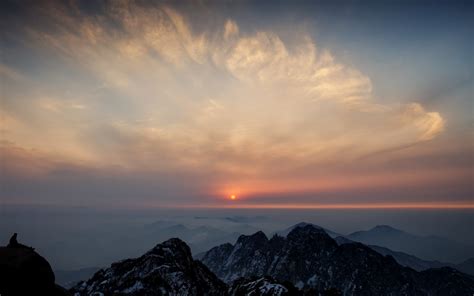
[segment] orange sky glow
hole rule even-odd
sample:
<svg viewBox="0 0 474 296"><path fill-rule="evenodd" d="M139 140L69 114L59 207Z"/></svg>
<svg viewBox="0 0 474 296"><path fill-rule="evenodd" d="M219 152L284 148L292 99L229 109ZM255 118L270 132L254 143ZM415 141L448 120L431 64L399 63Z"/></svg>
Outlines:
<svg viewBox="0 0 474 296"><path fill-rule="evenodd" d="M2 200L6 203L102 204L109 203L219 207L294 209L313 208L472 208L474 171L472 120L472 97L465 99L463 89L434 95L430 89L421 92L415 84L409 96L392 77L396 73L401 80L414 71L419 55L393 59L376 57L371 42L360 40L360 51L368 56L366 60L356 58L356 49L346 49L345 38L333 45L317 25L286 23L265 26L216 10L214 18L193 19L193 11L173 4L141 6L139 2L110 1L105 4L99 18L53 1L28 7L24 20L38 20L17 24L16 18L9 21L8 47L0 64L2 86L2 104L0 108ZM440 66L434 71L423 63L425 75L416 75L432 82L433 89L439 90L439 79L428 75L446 69ZM442 61L434 58L430 65Z"/></svg>
<svg viewBox="0 0 474 296"><path fill-rule="evenodd" d="M295 204L252 204L240 203L236 204L232 202L231 204L199 205L190 205L168 206L171 207L198 208L234 209L232 208L241 209L302 209L300 210L309 209L388 209L424 209L428 210L433 209L456 209L460 210L465 209L474 209L474 203L470 202L431 203L382 203L362 204L364 203L356 204L301 204L303 203Z"/></svg>

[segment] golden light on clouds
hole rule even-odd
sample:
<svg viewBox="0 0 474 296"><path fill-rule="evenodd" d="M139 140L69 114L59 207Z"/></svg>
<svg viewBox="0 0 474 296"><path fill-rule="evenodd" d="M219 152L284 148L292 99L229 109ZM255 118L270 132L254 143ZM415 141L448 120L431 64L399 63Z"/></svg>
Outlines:
<svg viewBox="0 0 474 296"><path fill-rule="evenodd" d="M228 183L238 184L247 197L252 193L324 190L335 188L355 188L369 186L375 180L405 184L438 174L429 173L422 177L406 176L404 172L362 173L345 172L344 167L357 168L359 160L375 154L423 144L434 139L445 130L445 120L440 112L426 109L420 102L404 100L389 103L375 96L371 79L353 66L346 65L304 31L290 39L268 30L242 31L238 22L231 19L224 19L218 27L195 29L184 15L169 7L142 7L133 3L110 2L103 18L87 16L79 18L59 6L42 12L55 19L54 29L42 31L28 27L28 42L42 50L53 53L57 60L42 79L41 86L4 65L0 66L0 74L6 81L19 81L31 91L21 94L21 108L16 106L14 94L9 99L12 107L1 110L7 147L20 147L29 153L46 158L60 157L61 162L107 170L146 173L177 172L204 179L203 192L235 200L240 192L228 192ZM70 74L63 84L55 82ZM48 172L49 166L39 166ZM118 22L112 27L108 21Z"/></svg>

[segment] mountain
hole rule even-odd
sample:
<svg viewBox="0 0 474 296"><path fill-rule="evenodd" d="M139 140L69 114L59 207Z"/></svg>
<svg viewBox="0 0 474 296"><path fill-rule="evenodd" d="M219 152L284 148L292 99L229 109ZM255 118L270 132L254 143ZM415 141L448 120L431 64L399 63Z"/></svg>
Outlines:
<svg viewBox="0 0 474 296"><path fill-rule="evenodd" d="M474 291L473 284L474 278L463 273L455 269L448 267L444 267L440 268L434 268L423 271L419 273L419 277L417 279L426 292L431 293L428 295L474 295Z"/></svg>
<svg viewBox="0 0 474 296"><path fill-rule="evenodd" d="M389 255L393 257L400 265L404 266L409 267L417 271L422 271L431 268L438 268L446 266L450 266L454 267L455 264L448 263L444 263L437 261L431 261L420 259L415 256L411 255L401 252L394 251L387 248L374 245L368 245L368 247L382 255L386 256ZM343 244L347 244L354 243L354 241L348 239L342 236L334 238L339 245Z"/></svg>
<svg viewBox="0 0 474 296"><path fill-rule="evenodd" d="M0 295L11 296L37 295L63 296L67 295L66 291L61 287L55 284L55 276L48 261L31 248L16 242L16 233L6 247L0 247Z"/></svg>
<svg viewBox="0 0 474 296"><path fill-rule="evenodd" d="M280 236L285 237L293 230L296 228L305 226L310 225L316 228L318 228L324 230L330 237L335 238L343 235L340 234L327 229L311 223L304 222L300 222L283 230L273 233L276 234Z"/></svg>
<svg viewBox="0 0 474 296"><path fill-rule="evenodd" d="M152 249L138 258L124 260L113 264L107 269L98 271L91 279L79 283L70 290L78 296L83 295L120 295L124 294L141 295L226 295L228 287L220 280L201 262L193 260L190 249L184 242L177 238L173 238L157 245Z"/></svg>
<svg viewBox="0 0 474 296"><path fill-rule="evenodd" d="M474 275L474 258L470 258L456 265L456 268L461 271L469 274Z"/></svg>
<svg viewBox="0 0 474 296"><path fill-rule="evenodd" d="M474 256L474 246L465 245L445 238L434 236L417 236L392 227L387 225L379 225L367 231L357 231L346 236L349 240L360 242L369 245L375 245L388 248L392 250L407 253L426 260L434 260L452 262L459 262Z"/></svg>
<svg viewBox="0 0 474 296"><path fill-rule="evenodd" d="M101 268L95 267L88 267L90 268L85 268L74 270L56 270L54 271L56 278L56 282L61 285L61 286L66 288L70 288L76 284L78 282L89 278Z"/></svg>
<svg viewBox="0 0 474 296"><path fill-rule="evenodd" d="M264 276L262 277L240 278L234 281L230 287L229 292L229 296L241 296L245 295L252 296L312 296L316 295L329 296L339 296L343 294L340 291L334 288L323 290L325 291L319 291L313 288L309 289L301 290L297 288L291 283L287 281L279 281L269 276Z"/></svg>
<svg viewBox="0 0 474 296"><path fill-rule="evenodd" d="M292 285L291 283L287 282L281 283L270 277L266 276L265 277L255 278L241 278L233 282L232 286L229 290L229 295L232 296L248 295L271 296L286 296L301 295L301 292Z"/></svg>
<svg viewBox="0 0 474 296"><path fill-rule="evenodd" d="M184 241L190 246L192 251L194 254L205 251L218 244L222 244L228 242L235 242L238 237L239 237L240 233L233 232L229 232L208 226L201 226L192 228L181 224L177 224L169 221L158 221L153 223L145 225L145 241L152 243L151 239L160 241L166 240L173 237L178 237Z"/></svg>
<svg viewBox="0 0 474 296"><path fill-rule="evenodd" d="M202 258L202 262L221 279L226 282L230 283L242 277L248 278L255 277L270 276L280 282L290 281L298 288L304 290L313 289L320 292L324 291L335 290L341 291L344 295L471 295L474 291L474 281L472 277L450 268L432 269L420 272L401 266L390 256L383 256L370 248L360 243L352 243L339 245L323 229L309 225L292 229L286 237L275 235L269 240L262 231L249 236L240 236L235 245L227 244L210 249ZM443 276L447 279L443 281L433 280ZM445 294L448 286L451 294Z"/></svg>
<svg viewBox="0 0 474 296"><path fill-rule="evenodd" d="M400 265L405 266L412 268L417 271L421 271L426 270L432 268L439 268L447 266L455 267L455 264L445 263L437 261L432 261L420 259L415 256L411 255L401 252L393 251L387 248L373 245L369 245L370 248L381 254L385 256L389 255L393 257Z"/></svg>
<svg viewBox="0 0 474 296"><path fill-rule="evenodd" d="M426 270L432 268L451 267L456 269L467 274L474 275L474 258L469 259L459 264L444 262L436 261L424 260L412 255L401 252L394 251L387 248L374 245L367 245L372 249L377 252L385 256L389 255L393 257L400 265L404 266L409 267L417 271L421 271ZM344 244L353 243L355 242L341 236L334 238L339 245Z"/></svg>
<svg viewBox="0 0 474 296"><path fill-rule="evenodd" d="M337 242L338 245L354 243L356 242L351 240L343 236L338 236L333 239Z"/></svg>

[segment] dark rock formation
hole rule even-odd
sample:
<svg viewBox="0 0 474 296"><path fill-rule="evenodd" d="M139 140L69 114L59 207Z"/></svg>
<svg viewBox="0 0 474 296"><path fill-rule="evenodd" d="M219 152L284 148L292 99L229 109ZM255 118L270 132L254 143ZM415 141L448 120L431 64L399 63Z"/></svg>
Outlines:
<svg viewBox="0 0 474 296"><path fill-rule="evenodd" d="M409 267L417 271L423 271L432 268L450 267L458 270L462 272L470 275L474 275L474 258L467 259L461 263L457 264L446 262L424 260L412 255L403 252L395 251L387 248L374 245L368 245L368 247L384 256L391 255L397 262L397 263L403 266ZM355 242L342 236L339 236L334 238L339 245L346 244L355 243Z"/></svg>
<svg viewBox="0 0 474 296"><path fill-rule="evenodd" d="M125 260L112 264L110 268L98 271L92 278L87 281L78 283L71 291L80 295L101 295L97 293L107 295L194 295L198 296L205 295L227 295L227 286L220 280L201 262L193 260L189 247L182 240L174 238L159 244L145 254L138 258Z"/></svg>
<svg viewBox="0 0 474 296"><path fill-rule="evenodd" d="M270 276L280 282L289 281L301 290L326 291L340 291L344 295L472 295L474 291L474 279L470 276L449 268L431 269L421 272L400 265L390 256L384 256L376 252L369 247L359 243L350 243L339 245L320 228L308 225L291 230L286 238L275 236L269 240L263 233L257 233L251 236L241 236L231 250L228 244L211 249L202 257L202 261L224 281L230 283L241 277L255 277Z"/></svg>
<svg viewBox="0 0 474 296"><path fill-rule="evenodd" d="M24 246L16 241L16 235L15 233L7 247L0 247L0 295L5 296L42 295L67 295L65 290L55 284L55 276L47 260L35 252L33 248Z"/></svg>
<svg viewBox="0 0 474 296"><path fill-rule="evenodd" d="M436 236L418 236L392 227L387 225L378 225L371 229L366 231L358 231L346 236L348 239L369 245L374 245L410 254L422 259L431 261L435 260L443 262L458 262L474 256L474 246L469 245L444 238Z"/></svg>
<svg viewBox="0 0 474 296"><path fill-rule="evenodd" d="M241 278L233 282L233 283L229 290L229 296L244 296L248 295L271 296L285 296L302 295L302 292L295 288L291 283L287 282L279 282L272 278L267 276L259 278L254 277L252 278Z"/></svg>

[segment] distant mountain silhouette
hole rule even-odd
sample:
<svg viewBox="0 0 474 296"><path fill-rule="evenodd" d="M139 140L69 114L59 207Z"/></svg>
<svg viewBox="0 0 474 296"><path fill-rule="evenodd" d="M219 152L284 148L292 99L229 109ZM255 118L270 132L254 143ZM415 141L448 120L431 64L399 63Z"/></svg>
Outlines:
<svg viewBox="0 0 474 296"><path fill-rule="evenodd" d="M474 259L469 259L459 264L455 264L453 263L436 261L424 260L412 255L401 252L394 251L387 248L374 245L367 245L372 249L377 252L385 256L389 255L393 257L400 265L412 268L417 271L421 271L426 270L432 268L451 267L456 269L467 274L474 275ZM354 241L348 239L342 236L334 238L339 245L343 244L354 243Z"/></svg>
<svg viewBox="0 0 474 296"><path fill-rule="evenodd" d="M452 262L456 263L465 260L474 256L474 246L465 245L445 238L434 236L418 236L392 227L387 225L379 225L367 231L357 231L346 236L349 240L360 242L369 245L374 245L388 248L394 251L398 251L410 254L425 260L434 260Z"/></svg>
<svg viewBox="0 0 474 296"><path fill-rule="evenodd" d="M45 295L54 296L58 296L67 295L66 291L61 287L55 284L55 276L51 268L50 264L31 247L26 246L17 242L16 234L14 234L7 247L0 247L0 295L5 296Z"/></svg>
<svg viewBox="0 0 474 296"><path fill-rule="evenodd" d="M225 282L230 283L242 277L248 278L253 277L270 276L279 281L287 281L304 290L313 289L320 292L334 289L341 292L345 295L471 295L474 291L474 281L472 277L450 268L431 269L421 272L401 266L390 256L383 256L370 248L360 243L351 243L339 245L323 229L309 225L294 228L285 238L276 235L269 239L261 231L249 236L240 236L235 245L226 244L211 249L202 257L202 261ZM447 280L441 281L435 279L442 276ZM448 289L451 294L444 294Z"/></svg>

